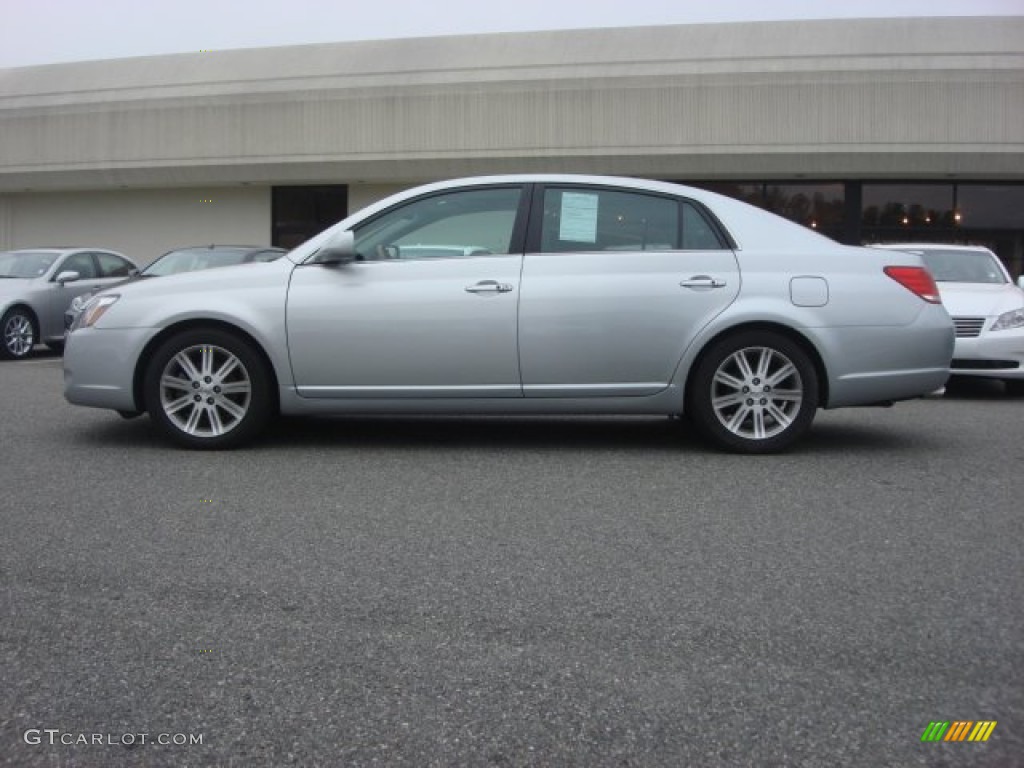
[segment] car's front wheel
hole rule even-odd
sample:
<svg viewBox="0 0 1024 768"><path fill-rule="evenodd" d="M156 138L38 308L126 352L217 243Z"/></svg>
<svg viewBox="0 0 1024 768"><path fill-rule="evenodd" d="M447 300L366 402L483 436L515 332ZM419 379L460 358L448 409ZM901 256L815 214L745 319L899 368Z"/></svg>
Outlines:
<svg viewBox="0 0 1024 768"><path fill-rule="evenodd" d="M818 406L819 392L818 377L811 359L799 345L782 335L769 331L746 331L718 340L703 356L694 373L688 390L687 409L694 427L719 448L741 453L769 453L784 450L808 430Z"/></svg>
<svg viewBox="0 0 1024 768"><path fill-rule="evenodd" d="M159 347L149 362L144 379L144 392L146 408L154 422L172 440L185 447L207 449L234 447L254 437L270 419L272 404L271 379L264 361L250 343L236 335L219 329L197 329L180 333L170 338Z"/></svg>
<svg viewBox="0 0 1024 768"><path fill-rule="evenodd" d="M36 329L34 319L26 310L19 308L14 308L5 313L0 323L0 332L2 332L2 344L0 344L0 357L7 359L21 359L27 357L33 348L36 340Z"/></svg>
<svg viewBox="0 0 1024 768"><path fill-rule="evenodd" d="M1005 380L1004 385L1006 394L1013 397L1024 397L1024 380Z"/></svg>

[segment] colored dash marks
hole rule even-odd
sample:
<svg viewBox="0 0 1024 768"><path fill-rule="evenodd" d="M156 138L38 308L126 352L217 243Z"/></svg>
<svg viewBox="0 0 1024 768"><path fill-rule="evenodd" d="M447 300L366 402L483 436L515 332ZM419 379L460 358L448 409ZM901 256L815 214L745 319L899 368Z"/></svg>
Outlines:
<svg viewBox="0 0 1024 768"><path fill-rule="evenodd" d="M931 721L921 737L921 742L936 742L940 741L953 742L969 741L974 742L983 742L988 740L998 721Z"/></svg>

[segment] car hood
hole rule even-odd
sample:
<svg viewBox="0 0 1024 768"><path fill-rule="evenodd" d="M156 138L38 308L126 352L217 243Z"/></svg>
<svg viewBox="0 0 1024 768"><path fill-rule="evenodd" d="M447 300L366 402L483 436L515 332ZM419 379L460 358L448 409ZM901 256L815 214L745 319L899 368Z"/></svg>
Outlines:
<svg viewBox="0 0 1024 768"><path fill-rule="evenodd" d="M209 292L231 288L242 288L252 285L259 285L269 279L287 280L287 274L294 265L286 260L278 259L271 262L260 262L238 265L231 265L161 276L147 276L143 279L126 280L117 292L127 297L150 297L169 296L197 291ZM104 288L104 293L109 292L109 288Z"/></svg>
<svg viewBox="0 0 1024 768"><path fill-rule="evenodd" d="M1024 306L1024 291L1012 284L996 285L971 283L937 282L943 303L951 316L968 317L993 317Z"/></svg>

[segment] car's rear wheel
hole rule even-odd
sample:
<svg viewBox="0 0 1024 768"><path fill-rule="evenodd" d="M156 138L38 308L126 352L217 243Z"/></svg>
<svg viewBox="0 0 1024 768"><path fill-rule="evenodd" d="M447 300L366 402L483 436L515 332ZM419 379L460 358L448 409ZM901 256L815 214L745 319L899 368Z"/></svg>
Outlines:
<svg viewBox="0 0 1024 768"><path fill-rule="evenodd" d="M2 333L2 343L0 343L0 357L7 359L21 359L27 357L32 350L36 340L37 334L34 318L26 309L14 308L5 313L0 323L0 333Z"/></svg>
<svg viewBox="0 0 1024 768"><path fill-rule="evenodd" d="M250 343L232 333L217 329L195 329L173 336L159 347L147 366L144 384L144 392L146 408L154 422L172 440L185 447L205 449L234 447L254 437L266 424L271 414L272 402L270 386L271 379L263 359Z"/></svg>
<svg viewBox="0 0 1024 768"><path fill-rule="evenodd" d="M810 357L799 345L782 335L769 331L746 331L722 339L707 350L697 367L688 388L687 409L693 424L703 436L722 449L743 453L768 453L780 451L788 447L808 430L818 407L819 393L818 377Z"/></svg>

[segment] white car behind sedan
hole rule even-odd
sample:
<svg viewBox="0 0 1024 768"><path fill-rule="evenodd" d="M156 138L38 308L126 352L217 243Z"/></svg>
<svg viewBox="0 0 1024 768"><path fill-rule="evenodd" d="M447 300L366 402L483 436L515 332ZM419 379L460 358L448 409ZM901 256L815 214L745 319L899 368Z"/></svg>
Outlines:
<svg viewBox="0 0 1024 768"><path fill-rule="evenodd" d="M1024 290L1013 282L1006 268L993 252L984 247L940 244L890 244L878 247L920 255L936 281L943 302L954 321L956 336L954 355L951 365L952 375L1000 379L1004 381L1008 394L1024 395Z"/></svg>

